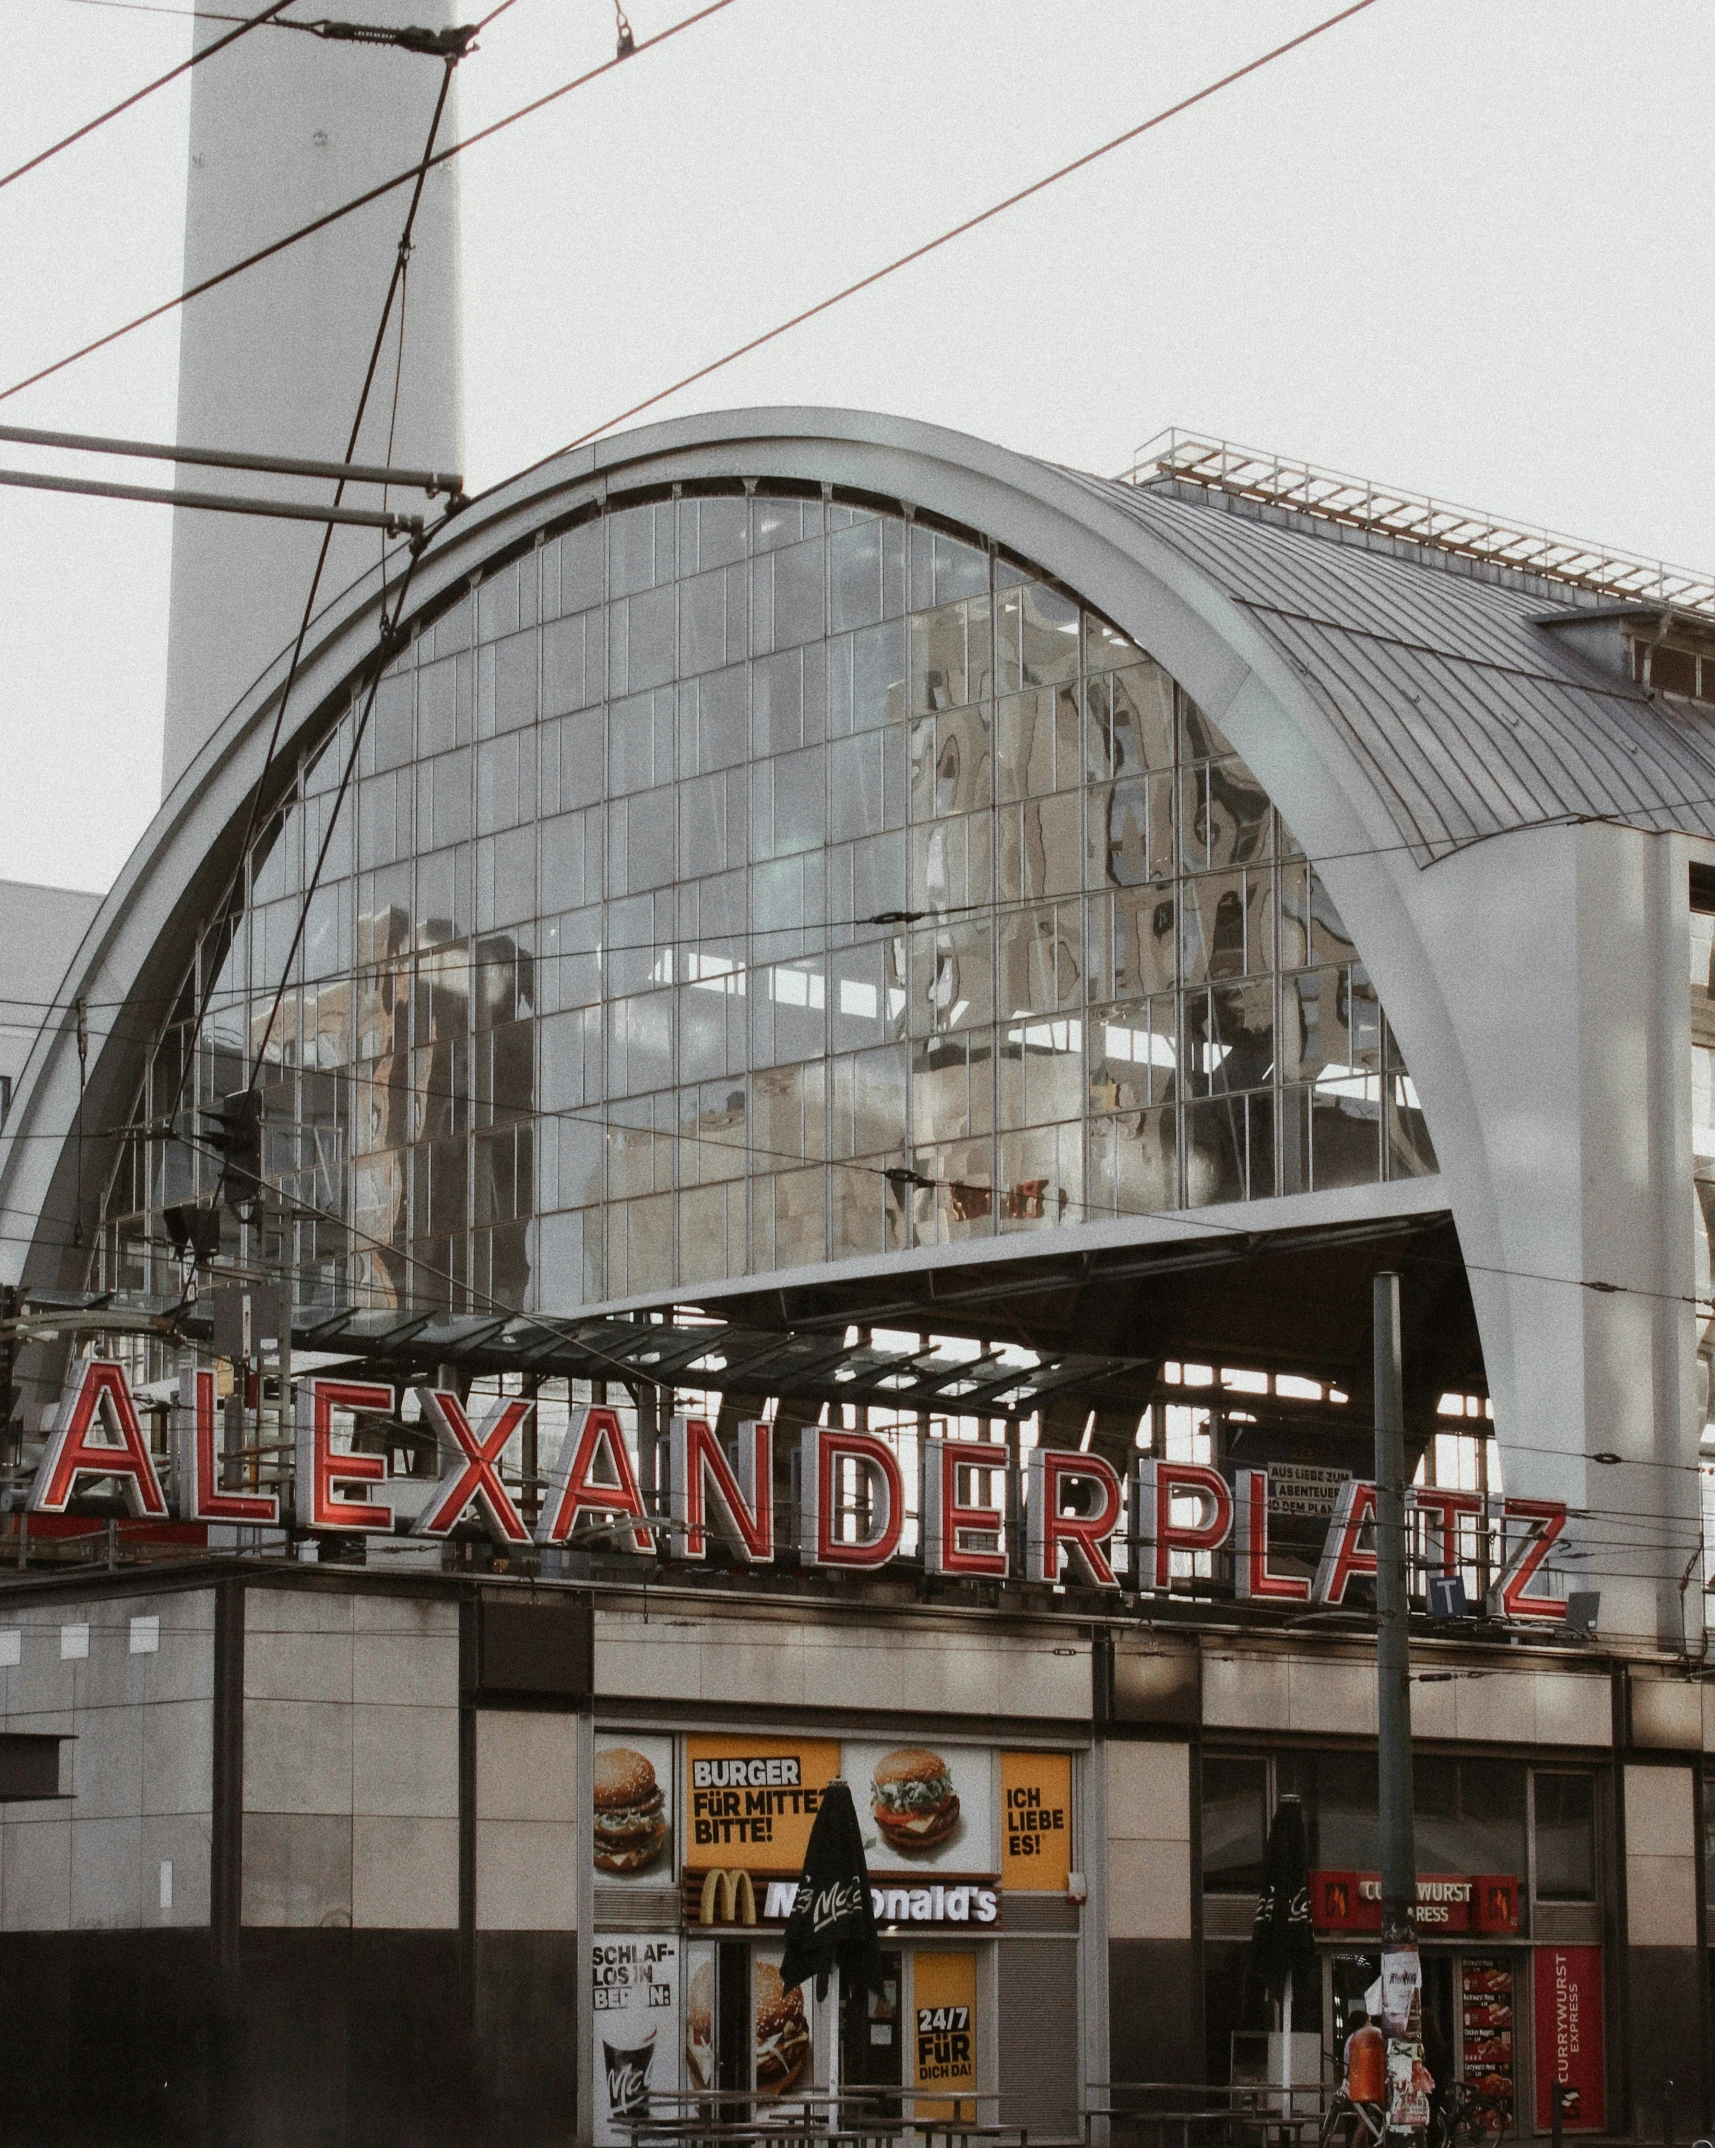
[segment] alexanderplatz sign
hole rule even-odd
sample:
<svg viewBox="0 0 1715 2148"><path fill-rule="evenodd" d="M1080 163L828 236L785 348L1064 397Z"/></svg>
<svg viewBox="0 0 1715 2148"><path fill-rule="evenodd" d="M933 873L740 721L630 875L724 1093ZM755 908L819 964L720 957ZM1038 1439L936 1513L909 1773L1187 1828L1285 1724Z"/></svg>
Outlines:
<svg viewBox="0 0 1715 2148"><path fill-rule="evenodd" d="M295 1396L293 1503L271 1488L222 1488L215 1372L187 1370L173 1414L172 1501L165 1491L122 1367L92 1358L75 1364L27 1496L29 1512L63 1515L83 1484L101 1479L118 1486L134 1518L391 1536L395 1514L375 1496L390 1474L387 1457L350 1448L352 1417L394 1412L392 1385L338 1378L307 1378ZM1025 1457L1024 1577L1031 1582L1167 1593L1174 1553L1232 1553L1235 1596L1246 1602L1342 1606L1352 1580L1374 1574L1375 1486L1354 1478L1341 1485L1313 1577L1277 1572L1271 1563L1267 1472L1240 1468L1232 1483L1209 1465L1141 1456L1130 1471L1131 1574L1121 1579L1111 1561L1127 1491L1114 1467L1097 1455L1039 1447ZM501 1457L535 1403L503 1396L475 1423L455 1392L423 1386L416 1391L443 1467L412 1532L436 1539L471 1521L505 1546L563 1546L598 1533L605 1548L656 1559L662 1520L649 1516L618 1415L607 1406L575 1406L534 1525L527 1523L502 1474ZM704 1418L674 1417L669 1434L670 1537L676 1559L765 1567L776 1557L773 1471L775 1427L765 1419L742 1422L732 1458ZM887 1441L856 1429L802 1428L798 1560L821 1570L875 1571L899 1557L907 1507L902 1463ZM1012 1457L1003 1444L929 1439L922 1444L920 1559L932 1575L997 1580L1012 1572L1001 1512L977 1500L972 1473L1007 1471ZM1460 1520L1500 1523L1506 1545L1492 1600L1503 1619L1561 1622L1566 1605L1545 1588L1544 1560L1567 1522L1564 1504L1420 1486L1407 1496L1440 1538L1445 1571L1457 1573ZM867 1532L857 1541L843 1535L835 1487L853 1469L868 1479Z"/></svg>

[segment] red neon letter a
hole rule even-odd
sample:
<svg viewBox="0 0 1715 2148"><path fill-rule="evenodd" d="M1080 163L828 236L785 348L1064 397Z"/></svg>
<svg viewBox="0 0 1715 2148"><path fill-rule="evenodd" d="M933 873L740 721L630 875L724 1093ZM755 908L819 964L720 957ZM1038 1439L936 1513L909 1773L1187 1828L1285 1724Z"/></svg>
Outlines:
<svg viewBox="0 0 1715 2148"><path fill-rule="evenodd" d="M74 1366L32 1483L27 1505L32 1512L64 1513L81 1477L110 1478L120 1486L129 1513L136 1518L165 1518L168 1509L124 1373L115 1360L85 1359ZM109 1440L91 1438L99 1419L112 1436Z"/></svg>

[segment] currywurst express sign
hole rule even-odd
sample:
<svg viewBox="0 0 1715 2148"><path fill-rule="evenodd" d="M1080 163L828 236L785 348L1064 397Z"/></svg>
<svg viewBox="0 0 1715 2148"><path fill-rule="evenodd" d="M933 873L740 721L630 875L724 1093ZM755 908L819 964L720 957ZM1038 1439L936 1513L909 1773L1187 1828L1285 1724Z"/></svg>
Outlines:
<svg viewBox="0 0 1715 2148"><path fill-rule="evenodd" d="M346 1533L394 1533L387 1454L353 1448L357 1419L393 1416L396 1391L386 1383L310 1378L297 1387L291 1511L275 1489L222 1486L213 1371L186 1371L174 1413L170 1502L121 1366L92 1358L74 1365L27 1496L29 1512L58 1515L98 1480L118 1487L133 1517ZM1165 1593L1175 1552L1230 1553L1238 1599L1342 1605L1352 1580L1374 1574L1375 1485L1350 1478L1339 1487L1314 1576L1278 1572L1271 1563L1269 1481L1263 1469L1240 1469L1232 1482L1206 1464L1140 1457L1127 1482L1100 1456L1039 1448L1027 1455L1022 1569L1026 1580ZM504 1544L555 1546L593 1538L607 1549L654 1559L659 1549L618 1413L604 1406L574 1407L534 1528L526 1524L502 1471L502 1455L535 1406L526 1398L499 1398L476 1423L453 1391L418 1388L422 1419L437 1436L442 1472L416 1516L413 1533L435 1539L470 1521ZM732 1458L703 1418L677 1417L670 1430L671 1552L678 1559L765 1566L776 1557L772 1423L742 1423ZM810 1426L802 1429L798 1560L821 1569L875 1570L901 1557L907 1502L901 1460L886 1440L857 1430ZM998 1510L980 1502L973 1481L1010 1463L1004 1445L931 1439L923 1444L919 1557L933 1575L995 1579L1017 1571ZM1563 1621L1566 1605L1546 1587L1545 1559L1566 1525L1564 1504L1432 1487L1407 1494L1444 1545L1448 1572L1455 1572L1461 1518L1499 1520L1506 1544L1492 1603L1502 1618ZM867 1479L867 1534L845 1535L834 1487L854 1469ZM1128 1501L1131 1570L1122 1582L1111 1560ZM781 1842L811 1815L781 1799ZM771 1793L812 1787L764 1782Z"/></svg>

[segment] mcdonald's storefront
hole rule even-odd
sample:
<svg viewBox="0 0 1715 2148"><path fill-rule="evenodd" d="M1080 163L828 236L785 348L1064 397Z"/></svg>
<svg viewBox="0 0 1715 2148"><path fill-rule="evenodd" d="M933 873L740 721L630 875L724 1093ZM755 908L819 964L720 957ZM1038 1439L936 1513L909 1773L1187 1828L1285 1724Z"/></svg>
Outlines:
<svg viewBox="0 0 1715 2148"><path fill-rule="evenodd" d="M1037 2131L1071 2131L1081 2083L1080 1806L1087 1742L996 1742L956 1715L887 1732L871 1720L794 1730L784 1714L743 1729L633 1717L596 1722L591 1801L595 1920L592 2066L597 2140L619 2145L628 2104L648 2094L718 2090L786 2093L823 2082L898 2098L905 2113L978 2117L1028 2094ZM862 1826L883 1953L884 1990L783 1991L779 1976L783 1934L822 1791L837 1776L851 1786ZM1029 2080L1010 2054L1032 2053Z"/></svg>

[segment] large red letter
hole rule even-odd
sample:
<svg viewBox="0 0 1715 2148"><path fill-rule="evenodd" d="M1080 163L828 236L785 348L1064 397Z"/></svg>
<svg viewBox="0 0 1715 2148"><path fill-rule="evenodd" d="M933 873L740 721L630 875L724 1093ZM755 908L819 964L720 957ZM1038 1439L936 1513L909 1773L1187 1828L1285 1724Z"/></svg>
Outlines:
<svg viewBox="0 0 1715 2148"><path fill-rule="evenodd" d="M892 1448L874 1435L834 1428L805 1427L802 1437L800 1554L807 1565L870 1570L884 1565L897 1551L903 1524L905 1503L902 1474ZM835 1536L839 1515L835 1472L840 1461L851 1458L869 1475L872 1515L879 1505L880 1519L863 1542L848 1542Z"/></svg>
<svg viewBox="0 0 1715 2148"><path fill-rule="evenodd" d="M299 1386L295 1419L295 1508L298 1528L309 1530L333 1530L391 1534L394 1520L390 1507L345 1498L342 1486L385 1482L389 1473L385 1456L335 1450L332 1444L332 1417L335 1409L390 1414L394 1405L394 1390L388 1385L317 1378Z"/></svg>
<svg viewBox="0 0 1715 2148"><path fill-rule="evenodd" d="M1029 1580L1052 1584L1058 1581L1062 1547L1087 1582L1100 1588L1119 1586L1104 1548L1121 1516L1121 1487L1117 1474L1102 1457L1064 1450L1037 1448L1028 1462L1026 1569ZM1100 1487L1099 1511L1086 1517L1061 1512L1061 1489L1071 1483L1093 1483Z"/></svg>
<svg viewBox="0 0 1715 2148"><path fill-rule="evenodd" d="M541 1545L567 1544L581 1516L591 1514L608 1518L597 1548L636 1552L653 1557L656 1548L619 1418L610 1407L585 1405L574 1408L550 1479L549 1492L534 1534ZM626 1517L633 1526L617 1525L615 1517ZM595 1473L599 1464L606 1473L600 1480Z"/></svg>
<svg viewBox="0 0 1715 2148"><path fill-rule="evenodd" d="M1138 1586L1167 1591L1171 1580L1171 1554L1175 1551L1214 1553L1225 1545L1233 1523L1232 1497L1225 1479L1213 1467L1193 1462L1146 1458L1137 1464L1137 1521L1140 1549L1152 1553L1152 1576L1138 1576ZM1193 1523L1175 1523L1171 1517L1174 1500L1196 1500L1201 1518Z"/></svg>
<svg viewBox="0 0 1715 2148"><path fill-rule="evenodd" d="M274 1492L229 1492L220 1490L220 1459L216 1443L217 1377L213 1368L190 1368L180 1375L180 1399L173 1418L173 1459L175 1498L181 1521L278 1526L280 1497Z"/></svg>
<svg viewBox="0 0 1715 2148"><path fill-rule="evenodd" d="M1359 1537L1366 1528L1374 1529L1378 1493L1373 1483L1349 1478L1341 1487L1325 1539L1312 1590L1312 1599L1317 1605L1342 1606L1349 1581L1356 1576L1374 1576L1378 1569L1375 1548L1360 1550Z"/></svg>
<svg viewBox="0 0 1715 2148"><path fill-rule="evenodd" d="M1567 1618L1566 1604L1562 1599L1534 1591L1531 1585L1549 1551L1565 1529L1566 1511L1564 1503L1508 1497L1503 1502L1504 1521L1523 1520L1531 1524L1507 1557L1495 1586L1502 1617L1560 1622Z"/></svg>
<svg viewBox="0 0 1715 2148"><path fill-rule="evenodd" d="M959 1495L959 1471L976 1468L1005 1472L1010 1459L1006 1446L941 1439L922 1443L922 1505L925 1570L933 1574L1006 1576L1008 1569L1005 1514L983 1504L962 1504ZM996 1537L995 1549L981 1549L964 1543L966 1534L988 1534Z"/></svg>
<svg viewBox="0 0 1715 2148"><path fill-rule="evenodd" d="M1310 1597L1308 1577L1276 1575L1268 1567L1268 1483L1266 1471L1249 1469L1238 1472L1236 1483L1236 1511L1234 1575L1235 1595L1241 1600L1272 1601L1304 1601Z"/></svg>
<svg viewBox="0 0 1715 2148"><path fill-rule="evenodd" d="M682 1532L682 1556L693 1561L705 1558L709 1533L717 1535L735 1561L745 1565L770 1563L774 1555L773 1528L772 1424L764 1420L746 1421L738 1429L738 1465L736 1475L711 1426L701 1418L673 1417L669 1435L669 1476L672 1519Z"/></svg>
<svg viewBox="0 0 1715 2148"><path fill-rule="evenodd" d="M1477 1493L1432 1486L1410 1488L1407 1493L1407 1506L1434 1517L1434 1531L1439 1541L1442 1575L1452 1576L1459 1571L1458 1525L1460 1516L1481 1517L1484 1499Z"/></svg>
<svg viewBox="0 0 1715 2148"><path fill-rule="evenodd" d="M27 1504L31 1512L64 1513L82 1477L109 1478L119 1486L132 1517L166 1518L168 1509L123 1369L112 1359L84 1359L74 1365L32 1482ZM110 1438L92 1438L99 1419Z"/></svg>
<svg viewBox="0 0 1715 2148"><path fill-rule="evenodd" d="M502 1543L523 1545L530 1541L529 1533L499 1475L499 1464L507 1443L536 1405L530 1399L500 1399L484 1418L480 1430L473 1428L456 1393L419 1387L418 1394L424 1417L435 1432L444 1474L415 1523L412 1534L437 1538L446 1537L475 1502L491 1535Z"/></svg>

